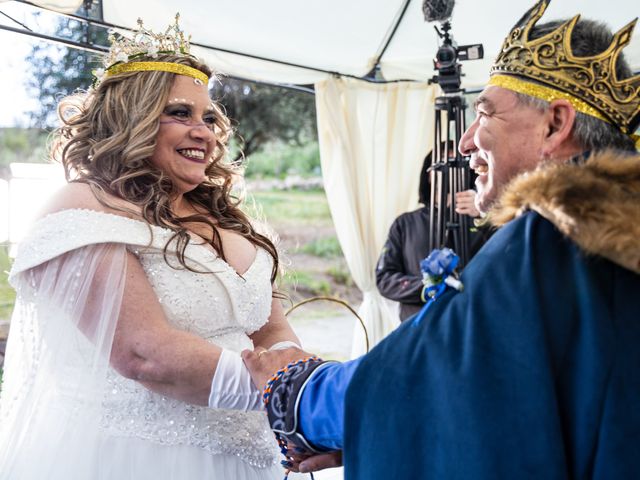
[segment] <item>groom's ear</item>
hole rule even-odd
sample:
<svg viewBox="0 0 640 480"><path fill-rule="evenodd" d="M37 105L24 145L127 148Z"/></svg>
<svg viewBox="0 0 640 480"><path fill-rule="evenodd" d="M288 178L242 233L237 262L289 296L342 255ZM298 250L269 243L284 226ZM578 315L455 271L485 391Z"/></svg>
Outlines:
<svg viewBox="0 0 640 480"><path fill-rule="evenodd" d="M575 123L576 112L571 103L563 99L558 99L550 102L548 109L545 114L546 130L543 140L542 151L546 153L549 157L554 157L554 153L558 152L569 143L573 142L573 127Z"/></svg>

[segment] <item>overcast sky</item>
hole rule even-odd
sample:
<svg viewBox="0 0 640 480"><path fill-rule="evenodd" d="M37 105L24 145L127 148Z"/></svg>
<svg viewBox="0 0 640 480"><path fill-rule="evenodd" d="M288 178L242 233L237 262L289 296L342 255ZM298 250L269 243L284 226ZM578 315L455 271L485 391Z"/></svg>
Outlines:
<svg viewBox="0 0 640 480"><path fill-rule="evenodd" d="M30 51L30 44L25 37L5 31L0 31L0 43L3 47L0 51L0 127L21 126L26 126L27 119L23 113L33 108L34 99L30 99L25 90L25 82L28 65L25 60Z"/></svg>

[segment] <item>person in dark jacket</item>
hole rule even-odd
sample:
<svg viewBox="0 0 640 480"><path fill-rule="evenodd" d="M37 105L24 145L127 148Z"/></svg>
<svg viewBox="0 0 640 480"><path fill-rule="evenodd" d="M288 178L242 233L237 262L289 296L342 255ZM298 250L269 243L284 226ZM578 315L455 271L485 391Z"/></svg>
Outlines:
<svg viewBox="0 0 640 480"><path fill-rule="evenodd" d="M417 313L424 304L421 294L423 287L420 261L429 254L430 210L429 206L430 188L428 168L431 164L432 152L428 152L421 170L419 189L419 201L423 206L416 210L404 213L397 217L391 226L376 268L376 281L378 289L384 297L400 303L400 320L403 321ZM466 214L473 218L478 217L479 213L473 205L475 190L467 190L456 195L456 209L458 213ZM471 235L471 257L476 253L486 240L486 235L475 228ZM453 248L447 241L446 247Z"/></svg>

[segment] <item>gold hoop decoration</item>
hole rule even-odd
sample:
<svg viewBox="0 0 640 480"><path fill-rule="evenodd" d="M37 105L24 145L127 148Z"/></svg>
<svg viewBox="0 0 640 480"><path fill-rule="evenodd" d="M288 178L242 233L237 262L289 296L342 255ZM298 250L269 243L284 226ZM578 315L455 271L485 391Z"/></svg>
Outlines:
<svg viewBox="0 0 640 480"><path fill-rule="evenodd" d="M285 312L285 316L287 316L292 312L299 307L309 303L322 300L329 301L340 304L349 310L359 321L364 333L366 349L366 352L369 352L370 346L368 334L366 327L363 320L351 306L347 302L342 300L338 298L327 296L317 296L299 302L291 307Z"/></svg>
<svg viewBox="0 0 640 480"><path fill-rule="evenodd" d="M151 71L162 71L191 77L200 81L205 85L208 85L209 78L206 74L192 67L182 64L167 62L132 62L128 63L121 63L113 65L106 70L106 75L109 76L128 72Z"/></svg>

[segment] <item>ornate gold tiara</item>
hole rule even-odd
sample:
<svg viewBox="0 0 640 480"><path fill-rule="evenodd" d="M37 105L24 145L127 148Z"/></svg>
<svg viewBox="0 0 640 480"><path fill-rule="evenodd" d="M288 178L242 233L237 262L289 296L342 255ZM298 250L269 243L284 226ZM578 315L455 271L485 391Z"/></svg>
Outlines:
<svg viewBox="0 0 640 480"><path fill-rule="evenodd" d="M186 65L171 62L149 61L137 61L141 58L156 58L162 54L190 56L190 35L187 39L179 25L179 14L176 14L175 22L162 33L156 33L144 27L143 22L140 18L137 20L138 28L130 39L111 31L108 38L111 44L109 51L103 60L104 68L97 69L93 73L96 80L94 86L106 77L126 72L149 71L164 71L189 76L206 85L209 79L205 73Z"/></svg>
<svg viewBox="0 0 640 480"><path fill-rule="evenodd" d="M631 22L615 34L609 47L602 53L588 57L578 57L574 55L571 46L571 34L581 15L576 15L553 31L535 40L529 40L529 32L542 16L551 0L541 0L531 8L515 26L505 40L501 50L491 69L491 78L489 83L547 100L562 98L569 100L576 110L614 124L625 134L633 134L640 123L640 74L620 81L617 77L615 66L622 49L629 43L637 19ZM538 83L519 80L518 77L534 80Z"/></svg>

